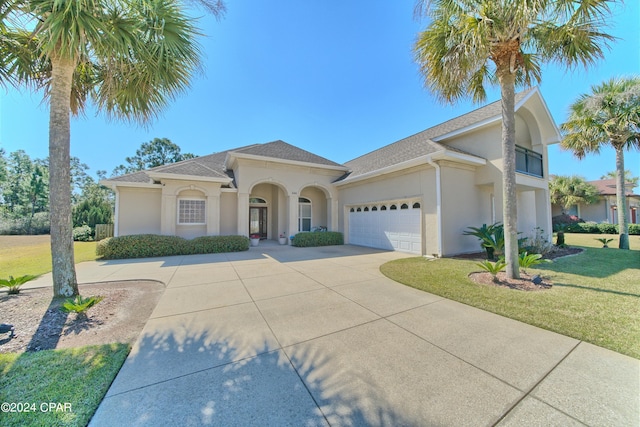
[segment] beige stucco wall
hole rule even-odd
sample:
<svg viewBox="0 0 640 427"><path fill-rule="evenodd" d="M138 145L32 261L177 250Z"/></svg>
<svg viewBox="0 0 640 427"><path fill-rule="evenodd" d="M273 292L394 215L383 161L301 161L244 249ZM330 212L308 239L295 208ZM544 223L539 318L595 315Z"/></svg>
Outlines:
<svg viewBox="0 0 640 427"><path fill-rule="evenodd" d="M310 200L312 205L312 209L311 228L322 226L327 227L328 223L327 218L327 196L321 189L314 187L305 187L300 193L300 197L304 197Z"/></svg>
<svg viewBox="0 0 640 427"><path fill-rule="evenodd" d="M477 239L471 236L464 236L463 233L468 226L478 226L491 221L491 202L490 193L487 189L475 184L475 168L457 165L450 162L441 162L442 198L442 228L443 232L442 245L442 255L446 256L468 252L477 252L479 248Z"/></svg>
<svg viewBox="0 0 640 427"><path fill-rule="evenodd" d="M237 234L237 192L224 191L221 193L220 206L220 235L233 235Z"/></svg>
<svg viewBox="0 0 640 427"><path fill-rule="evenodd" d="M120 187L118 190L118 213L117 229L114 234L118 236L124 235L139 234L160 234L161 230L161 197L162 192L161 188L142 188Z"/></svg>

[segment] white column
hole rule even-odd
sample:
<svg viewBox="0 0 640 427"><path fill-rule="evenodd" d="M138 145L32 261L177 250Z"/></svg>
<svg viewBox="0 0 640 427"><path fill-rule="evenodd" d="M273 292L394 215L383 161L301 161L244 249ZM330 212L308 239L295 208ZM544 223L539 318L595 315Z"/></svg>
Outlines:
<svg viewBox="0 0 640 427"><path fill-rule="evenodd" d="M299 198L297 193L293 193L288 195L288 206L289 210L288 215L288 237L294 235L298 233L298 207L299 201L298 203Z"/></svg>
<svg viewBox="0 0 640 427"><path fill-rule="evenodd" d="M165 185L162 189L161 212L161 234L166 235L176 235L177 209L176 195L168 189L169 186Z"/></svg>

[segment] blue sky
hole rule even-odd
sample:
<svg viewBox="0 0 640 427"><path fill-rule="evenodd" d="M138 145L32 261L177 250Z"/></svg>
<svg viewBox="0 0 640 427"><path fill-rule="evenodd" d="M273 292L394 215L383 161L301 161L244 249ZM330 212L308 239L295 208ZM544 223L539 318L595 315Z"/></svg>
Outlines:
<svg viewBox="0 0 640 427"><path fill-rule="evenodd" d="M155 138L169 138L186 152L203 155L239 146L280 139L335 161L344 162L479 107L468 101L453 106L439 104L423 85L410 51L417 32L428 23L416 21L413 16L414 1L273 0L266 2L240 2L227 0L227 16L219 22L207 16L200 19L199 25L205 35L201 40L204 54L204 71L194 79L192 87L173 102L160 118L146 128L109 120L90 109L85 117L72 119L71 153L90 167L91 174L102 168L109 174L142 144ZM540 89L558 126L565 120L568 107L581 93L589 92L591 86L613 77L640 73L640 10L637 0L615 9L608 32L618 38L604 60L587 70L567 71L551 64L545 68ZM34 158L46 157L48 148L48 109L41 102L41 93L0 89L0 146L8 152L23 149ZM564 175L578 174L591 181L616 168L613 150L579 161L556 145L549 148L550 173ZM640 152L626 152L626 167L640 177ZM498 87L489 90L489 102L500 99Z"/></svg>

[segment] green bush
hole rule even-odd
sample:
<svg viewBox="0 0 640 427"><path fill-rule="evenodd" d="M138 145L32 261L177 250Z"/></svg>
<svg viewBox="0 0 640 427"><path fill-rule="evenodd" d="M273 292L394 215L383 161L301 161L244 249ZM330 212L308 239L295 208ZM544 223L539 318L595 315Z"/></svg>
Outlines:
<svg viewBox="0 0 640 427"><path fill-rule="evenodd" d="M193 249L194 253L200 254L213 253L236 252L245 251L249 249L250 242L248 238L244 236L237 236L204 236L195 238L189 242Z"/></svg>
<svg viewBox="0 0 640 427"><path fill-rule="evenodd" d="M291 245L298 247L313 247L317 246L340 245L344 244L343 234L339 232L303 232L295 235Z"/></svg>
<svg viewBox="0 0 640 427"><path fill-rule="evenodd" d="M579 223L568 225L565 231L571 233L605 234L618 234L618 224L588 222L583 223ZM629 224L629 235L640 235L640 224Z"/></svg>
<svg viewBox="0 0 640 427"><path fill-rule="evenodd" d="M74 241L80 241L84 242L93 241L93 231L91 227L87 225L85 225L78 227L74 227L72 232Z"/></svg>
<svg viewBox="0 0 640 427"><path fill-rule="evenodd" d="M96 254L104 259L122 259L181 255L245 251L249 249L249 238L242 236L209 236L201 237L190 240L175 236L168 236L148 234L144 235L132 235L106 238L97 243Z"/></svg>

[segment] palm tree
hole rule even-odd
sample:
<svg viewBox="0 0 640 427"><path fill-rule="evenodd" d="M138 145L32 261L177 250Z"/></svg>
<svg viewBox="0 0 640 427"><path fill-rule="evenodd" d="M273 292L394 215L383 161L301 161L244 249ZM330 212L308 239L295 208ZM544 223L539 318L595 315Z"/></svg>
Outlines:
<svg viewBox="0 0 640 427"><path fill-rule="evenodd" d="M636 187L640 181L640 177L634 177L632 170L624 170L624 178L626 185L628 185L632 188ZM610 179L615 179L617 176L617 171L613 170L615 171L610 171L600 177L601 180Z"/></svg>
<svg viewBox="0 0 640 427"><path fill-rule="evenodd" d="M640 77L635 76L626 78L614 78L607 81L598 86L593 86L590 94L583 94L569 107L569 119L561 127L565 134L561 147L572 150L575 156L581 159L588 153L599 153L601 146L609 145L614 148L616 155L616 190L619 231L619 249L629 249L629 245L625 182L624 155L624 150L640 149Z"/></svg>
<svg viewBox="0 0 640 427"><path fill-rule="evenodd" d="M70 154L70 114L79 115L90 100L110 117L146 123L158 114L174 96L187 88L192 74L199 68L200 53L195 38L199 33L192 20L185 15L176 0L17 0L0 4L0 83L43 90L50 107L49 140L51 244L54 296L70 296L78 294L74 261L71 219ZM217 12L224 12L221 5Z"/></svg>
<svg viewBox="0 0 640 427"><path fill-rule="evenodd" d="M541 81L541 65L546 62L556 62L571 68L579 64L588 65L603 57L603 49L612 37L599 31L609 11L608 1L541 0L418 0L415 14L428 16L432 20L426 29L419 33L414 46L415 59L425 80L425 86L437 95L441 101L451 103L469 96L477 103L486 100L485 84L496 84L500 85L502 106L503 204L503 218L505 233L505 251L507 278L518 278L517 218L515 164L515 86L531 86Z"/></svg>
<svg viewBox="0 0 640 427"><path fill-rule="evenodd" d="M557 176L553 175L549 182L549 187L551 203L562 206L563 213L572 206L583 204L591 204L596 203L599 199L600 194L598 188L591 184L585 181L585 179L579 176Z"/></svg>

